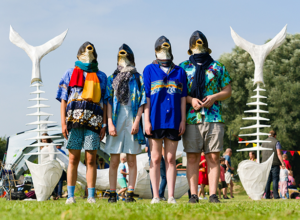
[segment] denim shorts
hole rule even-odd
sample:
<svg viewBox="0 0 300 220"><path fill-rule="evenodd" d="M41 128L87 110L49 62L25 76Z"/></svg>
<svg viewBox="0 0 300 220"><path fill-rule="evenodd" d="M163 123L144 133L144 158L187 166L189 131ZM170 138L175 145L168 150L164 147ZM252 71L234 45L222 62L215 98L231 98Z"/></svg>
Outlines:
<svg viewBox="0 0 300 220"><path fill-rule="evenodd" d="M96 150L100 149L100 139L99 134L85 128L74 128L69 131L69 133L68 140L65 141L65 145L67 149L78 150L83 150L81 149L88 150Z"/></svg>

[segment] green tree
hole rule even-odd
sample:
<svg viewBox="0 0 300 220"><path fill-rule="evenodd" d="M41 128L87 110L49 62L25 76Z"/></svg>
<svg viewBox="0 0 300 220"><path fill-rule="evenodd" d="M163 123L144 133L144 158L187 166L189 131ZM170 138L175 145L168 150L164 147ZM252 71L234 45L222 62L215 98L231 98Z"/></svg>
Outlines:
<svg viewBox="0 0 300 220"><path fill-rule="evenodd" d="M266 59L264 66L264 79L266 92L260 92L269 99L261 100L269 105L261 108L264 110L268 110L269 114L261 115L271 120L265 123L271 125L271 128L260 129L267 133L273 128L277 133L277 139L281 142L283 149L300 151L300 141L299 137L300 129L300 104L299 100L300 92L300 33L293 35L287 35L285 42L278 48L270 53ZM253 90L257 87L253 85L254 69L254 63L250 55L245 51L238 47L234 47L231 53L224 54L220 57L219 61L225 65L233 80L232 85L232 97L223 103L223 111L224 117L227 127L224 139L225 142L224 147L229 147L230 139L230 130L234 135L231 136L232 149L234 153L233 158L233 163L236 168L241 160L248 158L248 152L236 152L237 149L244 148L246 144L238 144L237 134L255 133L255 130L240 130L241 127L249 126L256 123L253 121L246 121L241 118L252 116L243 112L254 107L247 106L246 103L255 101L249 97L255 95ZM289 156L291 162L294 170L300 170L300 166L299 155ZM300 172L294 172L295 177L298 184L300 183ZM245 137L246 140L253 140L253 137ZM262 135L261 140L267 137Z"/></svg>
<svg viewBox="0 0 300 220"><path fill-rule="evenodd" d="M7 140L5 136L4 137L0 137L0 160L2 160L5 152L6 152L6 146Z"/></svg>

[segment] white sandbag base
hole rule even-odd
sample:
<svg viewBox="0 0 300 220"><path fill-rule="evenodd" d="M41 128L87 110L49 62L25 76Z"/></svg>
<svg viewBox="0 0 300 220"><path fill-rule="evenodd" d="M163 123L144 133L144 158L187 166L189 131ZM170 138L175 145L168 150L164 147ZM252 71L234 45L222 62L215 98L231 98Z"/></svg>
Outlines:
<svg viewBox="0 0 300 220"><path fill-rule="evenodd" d="M239 163L237 172L238 172L241 182L249 197L254 200L261 200L262 197L264 193L266 185L270 172L273 160L274 154L275 153L273 153L268 160L260 164L257 163L250 160L245 160Z"/></svg>
<svg viewBox="0 0 300 220"><path fill-rule="evenodd" d="M35 164L27 160L26 159L26 163L31 173L34 186L35 193L36 195L37 201L45 201L49 198L53 191L55 187L58 183L61 177L62 173L62 168L59 163L55 160L42 164Z"/></svg>
<svg viewBox="0 0 300 220"><path fill-rule="evenodd" d="M139 198L150 199L152 198L152 195L150 187L150 177L148 172L149 168L149 159L147 153L137 155L137 176L135 188L134 192L139 195ZM110 190L109 179L109 169L105 169L97 170L96 184L95 187L98 190ZM177 176L175 184L175 193L174 198L178 199L182 197L188 191L189 187L186 177L182 176ZM86 166L79 161L77 181L84 185L87 185L86 178ZM69 160L67 156L61 153L62 154L57 154L56 158L59 162L64 170L67 171ZM176 158L182 157L182 152L177 152ZM166 186L165 196L167 199L168 195L168 191ZM121 189L121 186L117 182L117 189ZM127 171L129 166L125 163Z"/></svg>

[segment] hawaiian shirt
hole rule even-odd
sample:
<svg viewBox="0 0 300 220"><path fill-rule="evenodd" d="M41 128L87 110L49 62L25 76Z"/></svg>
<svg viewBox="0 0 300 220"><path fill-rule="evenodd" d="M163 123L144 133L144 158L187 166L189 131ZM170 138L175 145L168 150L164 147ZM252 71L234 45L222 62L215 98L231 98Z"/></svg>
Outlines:
<svg viewBox="0 0 300 220"><path fill-rule="evenodd" d="M135 74L133 74L129 81L130 98L133 117L133 124L134 122L138 112L139 107L140 107L147 103L144 84L143 82L143 78L139 73L141 87L140 90L135 77ZM114 126L116 126L121 104L119 103L112 86L113 80L116 76L117 75L113 74L112 75L108 77L108 82L106 87L105 100L109 102L109 103L112 107L112 119ZM143 131L142 123L140 123L138 133L134 135L134 140L139 142L139 144L145 144L145 137Z"/></svg>
<svg viewBox="0 0 300 220"><path fill-rule="evenodd" d="M215 94L220 92L222 88L230 84L232 80L224 65L217 61L213 61L210 65L206 71L205 80L205 90L204 97ZM205 122L220 122L224 123L224 120L222 116L222 110L221 101L217 101L209 108L204 108L205 116ZM191 61L187 60L178 65L185 70L187 77L188 96L191 92L192 84L196 70L196 66L193 65ZM201 109L197 111L190 105L188 105L187 110L187 124L195 124L202 123Z"/></svg>
<svg viewBox="0 0 300 220"><path fill-rule="evenodd" d="M103 116L103 104L107 104L106 103L104 98L106 90L107 78L106 74L100 71L96 73L100 82L101 94L101 98L99 103L95 103L87 101L81 98L82 93L84 88L80 87L69 87L69 84L74 68L69 68L66 72L61 79L58 87L56 99L59 101L63 100L67 101L66 115L66 119L67 129L70 130L73 128L78 128L83 127L98 133L100 132L102 126ZM85 80L86 73L84 72L84 80Z"/></svg>

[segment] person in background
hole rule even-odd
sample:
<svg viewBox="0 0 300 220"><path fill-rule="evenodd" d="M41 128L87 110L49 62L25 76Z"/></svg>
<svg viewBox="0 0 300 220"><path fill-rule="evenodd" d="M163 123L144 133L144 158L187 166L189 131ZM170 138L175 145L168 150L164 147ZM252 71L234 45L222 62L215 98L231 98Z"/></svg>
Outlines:
<svg viewBox="0 0 300 220"><path fill-rule="evenodd" d="M100 167L96 169L105 169L109 168L109 164L106 163L103 158L99 158L98 162L99 166Z"/></svg>
<svg viewBox="0 0 300 220"><path fill-rule="evenodd" d="M205 160L205 155L204 151L202 151L199 165L200 169L199 170L199 176L198 185L201 185L201 187L198 193L198 196L200 200L203 199L207 200L207 197L205 197L205 190L204 190L206 185L210 185L208 183L207 166L206 159ZM201 196L202 193L202 198Z"/></svg>
<svg viewBox="0 0 300 220"><path fill-rule="evenodd" d="M127 154L123 153L121 154L120 155L120 159L121 161L118 168L117 181L120 185L121 186L121 190L117 193L124 199L125 199L125 193L127 190L127 182L126 175L130 175L129 174L126 170L125 161L126 163L126 155Z"/></svg>
<svg viewBox="0 0 300 220"><path fill-rule="evenodd" d="M223 188L223 198L225 199L229 199L227 195L227 187L228 187L226 182L225 179L226 166L225 163L225 158L221 157L220 160L220 175L218 187L219 189L219 199L221 199L221 191Z"/></svg>
<svg viewBox="0 0 300 220"><path fill-rule="evenodd" d="M289 170L288 173L288 189L292 189L297 190L295 179L293 177L293 171Z"/></svg>
<svg viewBox="0 0 300 220"><path fill-rule="evenodd" d="M56 187L55 188L55 192L56 192L58 197L61 198L62 198L62 193L63 183L66 179L67 181L66 171L65 173L64 169L61 177ZM61 149L61 147L62 146L58 145L56 147L57 150L65 155L66 155L65 151Z"/></svg>
<svg viewBox="0 0 300 220"><path fill-rule="evenodd" d="M292 168L289 161L288 162L288 158L287 154L284 154L282 155L283 159L284 164L285 162L286 167L288 170L292 170Z"/></svg>
<svg viewBox="0 0 300 220"><path fill-rule="evenodd" d="M233 193L233 187L234 185L232 180L231 175L234 169L231 165L231 161L232 151L230 148L227 148L224 154L225 162L225 164L227 168L227 170L225 174L225 180L227 184L230 184L230 194L231 198L234 198Z"/></svg>
<svg viewBox="0 0 300 220"><path fill-rule="evenodd" d="M270 199L270 188L272 180L273 182L273 193L274 199L280 199L279 195L278 194L278 184L279 180L280 166L285 167L281 153L282 148L279 141L276 138L276 132L272 130L272 131L269 132L269 137L265 140L269 142L267 142L263 143L261 147L273 149L271 150L266 150L262 151L262 162L264 162L268 160L273 153L274 153L274 155L272 165L268 179L265 190L266 195L266 199Z"/></svg>
<svg viewBox="0 0 300 220"><path fill-rule="evenodd" d="M287 185L288 181L288 171L285 166L280 166L280 176L279 174L280 180L280 197L283 199L285 199L285 195L286 195L288 199L289 197L288 191L287 189L288 183Z"/></svg>
<svg viewBox="0 0 300 220"><path fill-rule="evenodd" d="M255 151L250 151L249 154L249 160L256 162L257 162L256 153Z"/></svg>
<svg viewBox="0 0 300 220"><path fill-rule="evenodd" d="M160 167L160 171L161 181L159 189L159 199L162 201L166 201L166 198L164 197L165 189L167 185L166 172L164 156L164 148L162 148L162 155ZM149 166L151 163L151 152L148 138L146 138L146 143L145 152L149 153L148 154L149 160ZM150 185L152 196L153 198L153 193L151 181L150 180Z"/></svg>

